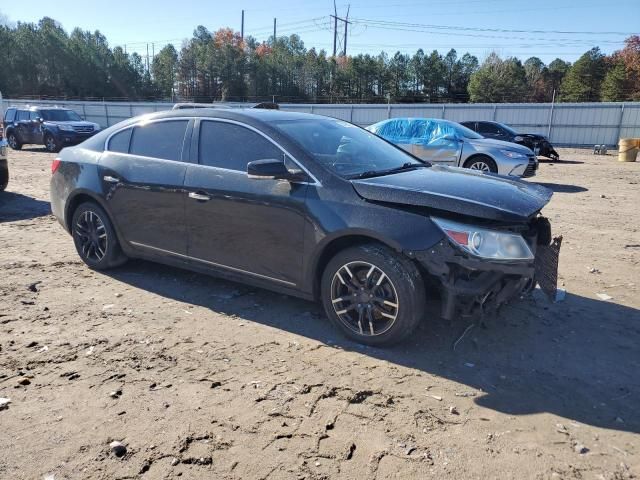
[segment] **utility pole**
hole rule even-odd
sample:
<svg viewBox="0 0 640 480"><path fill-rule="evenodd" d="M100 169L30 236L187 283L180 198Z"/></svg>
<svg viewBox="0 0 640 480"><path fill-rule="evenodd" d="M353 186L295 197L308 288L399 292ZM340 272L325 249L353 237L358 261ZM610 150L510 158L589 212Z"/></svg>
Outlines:
<svg viewBox="0 0 640 480"><path fill-rule="evenodd" d="M349 16L350 4L348 7L346 18L344 21L344 45L343 56L345 56L346 58L347 52L347 44L348 26L351 22L348 21Z"/></svg>
<svg viewBox="0 0 640 480"><path fill-rule="evenodd" d="M330 16L334 18L334 30L333 51L333 57L335 58L336 54L337 42L337 23L338 19L337 14L337 9L336 5L335 0L334 1L334 15Z"/></svg>
<svg viewBox="0 0 640 480"><path fill-rule="evenodd" d="M346 18L338 17L337 13L337 9L334 1L334 15L329 16L334 19L334 30L333 53L333 57L335 58L337 53L337 49L338 21L343 22L344 26L343 50L342 55L346 56L347 41L348 29L348 25L353 22L349 22L348 18L350 7L349 5Z"/></svg>
<svg viewBox="0 0 640 480"><path fill-rule="evenodd" d="M246 11L242 10L241 19L241 39L244 39L244 16L245 12Z"/></svg>
<svg viewBox="0 0 640 480"><path fill-rule="evenodd" d="M147 72L149 72L149 45L147 42L146 47L146 62Z"/></svg>
<svg viewBox="0 0 640 480"><path fill-rule="evenodd" d="M273 32L274 44L275 44L277 36L276 35L276 30L277 20L278 19L274 18L273 23Z"/></svg>

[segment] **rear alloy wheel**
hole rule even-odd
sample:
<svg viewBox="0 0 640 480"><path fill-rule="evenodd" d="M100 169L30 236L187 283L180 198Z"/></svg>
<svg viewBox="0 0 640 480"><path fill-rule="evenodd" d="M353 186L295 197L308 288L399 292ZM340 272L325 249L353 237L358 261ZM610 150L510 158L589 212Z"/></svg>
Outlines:
<svg viewBox="0 0 640 480"><path fill-rule="evenodd" d="M481 157L476 157L466 162L464 166L472 170L476 170L491 173L497 173L498 171L497 167L494 161L490 158L486 156L479 156Z"/></svg>
<svg viewBox="0 0 640 480"><path fill-rule="evenodd" d="M19 150L22 148L22 144L19 141L15 133L11 132L7 137L7 141L10 147L14 150Z"/></svg>
<svg viewBox="0 0 640 480"><path fill-rule="evenodd" d="M329 318L349 337L361 343L380 346L397 342L405 338L414 330L424 313L425 293L422 278L416 267L411 261L382 245L369 244L347 249L337 254L328 264L322 278L321 293L324 307Z"/></svg>
<svg viewBox="0 0 640 480"><path fill-rule="evenodd" d="M72 235L77 252L83 261L90 267L98 270L110 268L123 264L126 260L126 256L122 252L112 225L105 211L96 204L87 202L80 205L74 212L72 222Z"/></svg>
<svg viewBox="0 0 640 480"><path fill-rule="evenodd" d="M47 134L44 139L44 144L47 151L51 153L55 153L59 151L60 149L58 143L53 135L49 134Z"/></svg>

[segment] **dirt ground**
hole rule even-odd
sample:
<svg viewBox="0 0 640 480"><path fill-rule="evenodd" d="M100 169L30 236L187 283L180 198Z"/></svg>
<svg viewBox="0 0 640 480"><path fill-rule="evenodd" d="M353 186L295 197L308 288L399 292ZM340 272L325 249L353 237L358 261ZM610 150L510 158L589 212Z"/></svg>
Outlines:
<svg viewBox="0 0 640 480"><path fill-rule="evenodd" d="M564 238L559 279L567 297L554 305L538 294L505 307L498 318L471 330L453 350L452 346L467 326L462 320L452 326L436 318L427 318L411 341L391 349L366 348L345 340L326 320L316 304L172 268L135 260L109 273L92 272L79 261L71 240L49 213L48 194L51 155L37 149L10 153L10 185L0 197L0 396L12 400L0 413L0 479L151 479L190 478L251 479L332 478L365 479L401 478L628 479L640 476L640 163L620 164L614 156L594 156L587 150L560 150L564 163L542 163L536 180L557 192L545 211ZM109 445L120 440L128 452L117 458Z"/></svg>

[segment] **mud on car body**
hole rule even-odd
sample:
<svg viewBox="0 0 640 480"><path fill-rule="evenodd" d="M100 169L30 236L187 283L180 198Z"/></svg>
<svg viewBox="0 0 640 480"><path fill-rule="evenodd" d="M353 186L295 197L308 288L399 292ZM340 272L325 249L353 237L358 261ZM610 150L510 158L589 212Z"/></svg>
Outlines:
<svg viewBox="0 0 640 480"><path fill-rule="evenodd" d="M321 302L330 320L350 338L372 345L383 345L405 339L425 316L427 291L441 295L444 317L492 311L538 282L548 291L554 290L558 250L552 246L549 222L539 214L553 193L545 188L510 177L429 164L364 129L339 120L313 115L269 110L204 108L174 110L128 120L104 131L79 146L65 149L52 165L51 210L72 237L79 255L91 268L104 269L122 264L128 258L137 257L174 265Z"/></svg>

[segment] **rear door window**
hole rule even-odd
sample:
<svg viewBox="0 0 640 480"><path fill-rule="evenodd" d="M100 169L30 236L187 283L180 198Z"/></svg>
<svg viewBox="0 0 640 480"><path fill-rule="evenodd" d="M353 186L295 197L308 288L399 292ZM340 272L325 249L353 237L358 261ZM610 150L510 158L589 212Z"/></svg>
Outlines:
<svg viewBox="0 0 640 480"><path fill-rule="evenodd" d="M129 151L130 142L133 130L133 128L128 128L113 135L110 140L108 146L108 150L110 151L122 153L128 153Z"/></svg>
<svg viewBox="0 0 640 480"><path fill-rule="evenodd" d="M16 114L16 109L14 108L10 108L6 111L4 120L9 123L14 121Z"/></svg>
<svg viewBox="0 0 640 480"><path fill-rule="evenodd" d="M200 128L199 147L199 164L243 172L247 172L247 164L252 161L264 159L283 159L283 152L271 142L261 135L243 126L224 122L208 121L202 121Z"/></svg>
<svg viewBox="0 0 640 480"><path fill-rule="evenodd" d="M130 143L129 154L161 159L179 161L181 160L183 146L188 120L170 120L151 123L134 127Z"/></svg>
<svg viewBox="0 0 640 480"><path fill-rule="evenodd" d="M28 120L29 118L29 111L23 110L19 110L18 109L16 121L21 121Z"/></svg>

